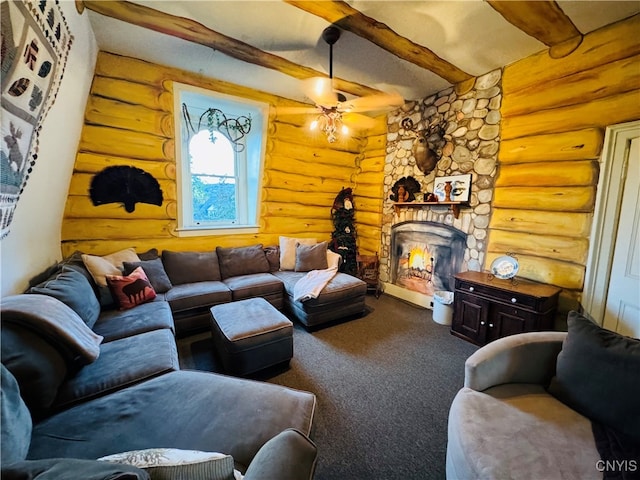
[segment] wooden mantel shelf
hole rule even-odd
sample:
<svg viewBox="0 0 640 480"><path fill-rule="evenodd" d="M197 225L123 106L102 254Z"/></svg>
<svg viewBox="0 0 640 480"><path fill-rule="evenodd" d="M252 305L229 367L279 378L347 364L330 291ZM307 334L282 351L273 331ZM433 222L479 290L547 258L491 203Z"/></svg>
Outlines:
<svg viewBox="0 0 640 480"><path fill-rule="evenodd" d="M468 206L468 202L450 201L443 201L441 202L393 202L393 206L396 214L398 214L400 208L409 207L441 206L447 206L451 210L457 220L458 216L459 218L460 206Z"/></svg>

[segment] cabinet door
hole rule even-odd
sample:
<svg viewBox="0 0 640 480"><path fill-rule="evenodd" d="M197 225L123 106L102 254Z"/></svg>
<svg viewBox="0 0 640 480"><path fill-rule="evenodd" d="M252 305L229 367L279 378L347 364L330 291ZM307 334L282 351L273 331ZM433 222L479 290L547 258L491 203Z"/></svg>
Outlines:
<svg viewBox="0 0 640 480"><path fill-rule="evenodd" d="M486 339L486 326L489 309L489 302L463 292L455 291L454 315L452 325L452 330L479 345L485 344Z"/></svg>
<svg viewBox="0 0 640 480"><path fill-rule="evenodd" d="M487 341L492 341L499 338L507 336L537 330L537 317L535 313L507 305L494 304L492 306L488 324Z"/></svg>

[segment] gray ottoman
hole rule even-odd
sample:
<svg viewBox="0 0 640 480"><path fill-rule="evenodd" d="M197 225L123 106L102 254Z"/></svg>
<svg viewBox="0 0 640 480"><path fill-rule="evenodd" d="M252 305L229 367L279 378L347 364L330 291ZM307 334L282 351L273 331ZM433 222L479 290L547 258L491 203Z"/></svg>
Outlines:
<svg viewBox="0 0 640 480"><path fill-rule="evenodd" d="M273 365L287 362L293 357L293 323L263 298L259 297L213 306L210 310L213 342L226 372L235 375L244 376Z"/></svg>

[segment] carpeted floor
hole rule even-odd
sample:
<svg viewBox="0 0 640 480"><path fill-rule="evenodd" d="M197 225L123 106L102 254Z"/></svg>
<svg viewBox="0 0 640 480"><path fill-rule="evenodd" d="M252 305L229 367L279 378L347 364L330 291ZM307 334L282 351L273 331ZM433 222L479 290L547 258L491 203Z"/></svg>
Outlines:
<svg viewBox="0 0 640 480"><path fill-rule="evenodd" d="M320 451L315 480L413 480L445 479L445 462L448 409L455 394L463 384L464 360L478 348L451 335L448 327L432 322L431 311L416 307L387 295L378 298L367 296L368 312L365 316L309 333L297 323L294 329L294 356L288 369L271 369L254 378L316 393L318 401L313 438ZM219 372L219 365L213 354L209 333L179 340L181 367Z"/></svg>

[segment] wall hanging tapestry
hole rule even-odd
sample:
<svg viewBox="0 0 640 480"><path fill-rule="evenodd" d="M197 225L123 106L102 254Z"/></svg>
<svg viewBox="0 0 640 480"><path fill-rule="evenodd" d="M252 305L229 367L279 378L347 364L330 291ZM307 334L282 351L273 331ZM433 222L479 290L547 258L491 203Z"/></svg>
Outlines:
<svg viewBox="0 0 640 480"><path fill-rule="evenodd" d="M56 98L73 38L57 1L46 0L32 1L4 1L0 3L1 13L2 46L1 69L1 112L0 207L0 239L8 234L14 211L38 157L38 136L45 118Z"/></svg>

